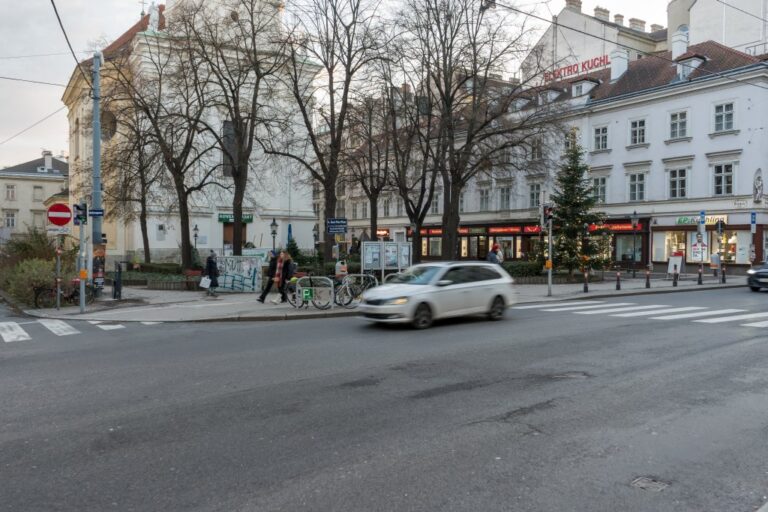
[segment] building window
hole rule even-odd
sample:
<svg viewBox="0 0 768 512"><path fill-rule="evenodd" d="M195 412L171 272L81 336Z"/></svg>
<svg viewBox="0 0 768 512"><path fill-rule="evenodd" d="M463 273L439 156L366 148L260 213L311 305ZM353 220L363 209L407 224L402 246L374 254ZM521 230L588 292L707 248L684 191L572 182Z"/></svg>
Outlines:
<svg viewBox="0 0 768 512"><path fill-rule="evenodd" d="M541 140L536 140L532 142L531 147L530 156L531 160L539 160L543 159L543 144Z"/></svg>
<svg viewBox="0 0 768 512"><path fill-rule="evenodd" d="M6 192L5 196L6 200L11 201L15 201L16 199L16 185L12 185L8 184L7 186L6 184Z"/></svg>
<svg viewBox="0 0 768 512"><path fill-rule="evenodd" d="M343 197L345 194L345 183L342 181L337 182L336 191L337 198L339 197Z"/></svg>
<svg viewBox="0 0 768 512"><path fill-rule="evenodd" d="M715 132L717 132L733 130L734 126L734 103L726 103L715 106Z"/></svg>
<svg viewBox="0 0 768 512"><path fill-rule="evenodd" d="M579 84L579 85L574 86L574 91L573 96L575 97L582 96L583 94L583 84Z"/></svg>
<svg viewBox="0 0 768 512"><path fill-rule="evenodd" d="M433 214L438 214L439 212L440 194L436 192L433 196L431 205L430 206L430 213Z"/></svg>
<svg viewBox="0 0 768 512"><path fill-rule="evenodd" d="M499 189L499 210L511 210L511 186L504 186Z"/></svg>
<svg viewBox="0 0 768 512"><path fill-rule="evenodd" d="M636 120L630 122L630 141L631 145L644 144L646 141L646 124L645 120Z"/></svg>
<svg viewBox="0 0 768 512"><path fill-rule="evenodd" d="M361 206L361 218L365 219L368 218L368 202L363 202Z"/></svg>
<svg viewBox="0 0 768 512"><path fill-rule="evenodd" d="M721 195L731 195L733 192L733 166L732 162L727 164L719 164L714 166L714 195L720 196Z"/></svg>
<svg viewBox="0 0 768 512"><path fill-rule="evenodd" d="M595 128L594 133L594 150L597 151L604 150L608 149L608 127L606 126Z"/></svg>
<svg viewBox="0 0 768 512"><path fill-rule="evenodd" d="M42 212L33 212L33 223L34 227L39 228L45 228L46 220L45 214Z"/></svg>
<svg viewBox="0 0 768 512"><path fill-rule="evenodd" d="M346 216L345 213L345 201L341 200L337 202L336 211L336 217L339 218L343 218Z"/></svg>
<svg viewBox="0 0 768 512"><path fill-rule="evenodd" d="M460 195L459 200L459 212L462 213L465 211L465 194L463 191Z"/></svg>
<svg viewBox="0 0 768 512"><path fill-rule="evenodd" d="M593 179L593 183L592 194L597 203L606 203L606 189L607 177L597 177Z"/></svg>
<svg viewBox="0 0 768 512"><path fill-rule="evenodd" d="M36 202L42 202L43 200L43 187L41 186L34 186L33 189L33 200Z"/></svg>
<svg viewBox="0 0 768 512"><path fill-rule="evenodd" d="M391 200L388 198L383 201L383 216L385 217L389 217L390 215L390 208Z"/></svg>
<svg viewBox="0 0 768 512"><path fill-rule="evenodd" d="M669 171L669 199L686 198L687 178L687 173L686 169L673 169Z"/></svg>
<svg viewBox="0 0 768 512"><path fill-rule="evenodd" d="M541 184L535 183L530 185L529 202L529 208L536 208L540 206L541 192Z"/></svg>
<svg viewBox="0 0 768 512"><path fill-rule="evenodd" d="M318 203L313 203L313 210L316 218L319 218L320 216L320 204Z"/></svg>
<svg viewBox="0 0 768 512"><path fill-rule="evenodd" d="M358 219L358 203L352 203L352 219Z"/></svg>
<svg viewBox="0 0 768 512"><path fill-rule="evenodd" d="M399 218L400 217L404 216L404 203L402 198L398 198L396 204L396 214Z"/></svg>
<svg viewBox="0 0 768 512"><path fill-rule="evenodd" d="M4 214L4 226L7 228L15 228L16 226L16 212L14 211L5 211Z"/></svg>
<svg viewBox="0 0 768 512"><path fill-rule="evenodd" d="M641 201L645 200L645 175L646 174L642 173L629 174L629 201Z"/></svg>
<svg viewBox="0 0 768 512"><path fill-rule="evenodd" d="M312 199L315 200L319 200L320 198L321 190L321 186L318 182L314 182L312 188Z"/></svg>
<svg viewBox="0 0 768 512"><path fill-rule="evenodd" d="M479 199L480 197L479 206L479 210L484 212L490 210L490 193L489 189L480 189L479 192Z"/></svg>
<svg viewBox="0 0 768 512"><path fill-rule="evenodd" d="M687 137L687 112L677 112L670 115L670 138L674 139Z"/></svg>

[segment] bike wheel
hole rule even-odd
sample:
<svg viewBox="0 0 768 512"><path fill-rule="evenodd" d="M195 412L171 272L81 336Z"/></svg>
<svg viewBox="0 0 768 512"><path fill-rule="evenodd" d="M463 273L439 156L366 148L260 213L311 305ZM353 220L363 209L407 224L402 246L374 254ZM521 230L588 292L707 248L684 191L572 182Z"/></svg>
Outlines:
<svg viewBox="0 0 768 512"><path fill-rule="evenodd" d="M314 288L314 292L312 300L312 304L318 309L324 310L329 309L332 305L333 300L332 297L332 287L317 287L319 288Z"/></svg>
<svg viewBox="0 0 768 512"><path fill-rule="evenodd" d="M86 286L85 289L85 300L86 304L91 304L94 302L95 298L95 293L94 288L90 286Z"/></svg>
<svg viewBox="0 0 768 512"><path fill-rule="evenodd" d="M352 303L353 299L352 293L348 285L343 285L337 289L334 297L335 303L343 307L348 307Z"/></svg>
<svg viewBox="0 0 768 512"><path fill-rule="evenodd" d="M44 309L56 307L56 289L52 288L42 288L38 289L35 295L35 307Z"/></svg>

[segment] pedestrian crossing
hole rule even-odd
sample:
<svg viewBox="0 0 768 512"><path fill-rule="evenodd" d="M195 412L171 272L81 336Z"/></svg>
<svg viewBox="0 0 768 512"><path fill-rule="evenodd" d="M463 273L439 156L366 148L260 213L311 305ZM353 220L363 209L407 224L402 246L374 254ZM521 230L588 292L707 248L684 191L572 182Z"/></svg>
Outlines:
<svg viewBox="0 0 768 512"><path fill-rule="evenodd" d="M0 321L0 337L4 343L12 343L30 341L40 337L53 335L57 337L62 337L80 334L85 331L84 326L91 326L102 331L114 331L126 329L126 325L112 322L98 321L77 322L69 323L63 320L51 319L41 319L26 321ZM138 322L142 325L149 326L160 324L162 322Z"/></svg>
<svg viewBox="0 0 768 512"><path fill-rule="evenodd" d="M673 306L661 304L642 305L630 302L618 302L614 303L602 301L586 300L560 303L545 303L517 306L511 309L518 310L549 312L558 312L575 315L596 316L601 315L619 318L637 318L662 321L683 320L704 324L719 324L736 323L744 327L768 327L768 311L756 312L751 312L745 309L729 308L713 308L702 306Z"/></svg>

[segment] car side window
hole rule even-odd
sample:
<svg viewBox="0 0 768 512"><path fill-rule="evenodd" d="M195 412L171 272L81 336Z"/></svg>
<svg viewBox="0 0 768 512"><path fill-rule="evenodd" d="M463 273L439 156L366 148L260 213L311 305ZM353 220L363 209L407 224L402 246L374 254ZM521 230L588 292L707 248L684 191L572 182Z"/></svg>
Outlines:
<svg viewBox="0 0 768 512"><path fill-rule="evenodd" d="M460 284L465 282L463 267L453 267L448 270L440 280L447 280L452 281L452 285Z"/></svg>
<svg viewBox="0 0 768 512"><path fill-rule="evenodd" d="M501 277L498 272L490 268L484 267L475 267L473 273L473 280L480 281L491 280L495 280Z"/></svg>

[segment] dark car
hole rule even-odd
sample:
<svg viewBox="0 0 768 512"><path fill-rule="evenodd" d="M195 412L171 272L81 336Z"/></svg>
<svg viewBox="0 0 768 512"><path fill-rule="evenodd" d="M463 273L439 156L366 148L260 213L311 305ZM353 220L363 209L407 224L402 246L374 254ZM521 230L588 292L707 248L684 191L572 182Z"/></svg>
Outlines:
<svg viewBox="0 0 768 512"><path fill-rule="evenodd" d="M768 262L764 262L759 266L752 268L747 271L747 283L752 291L757 292L761 290L761 288L768 288Z"/></svg>

